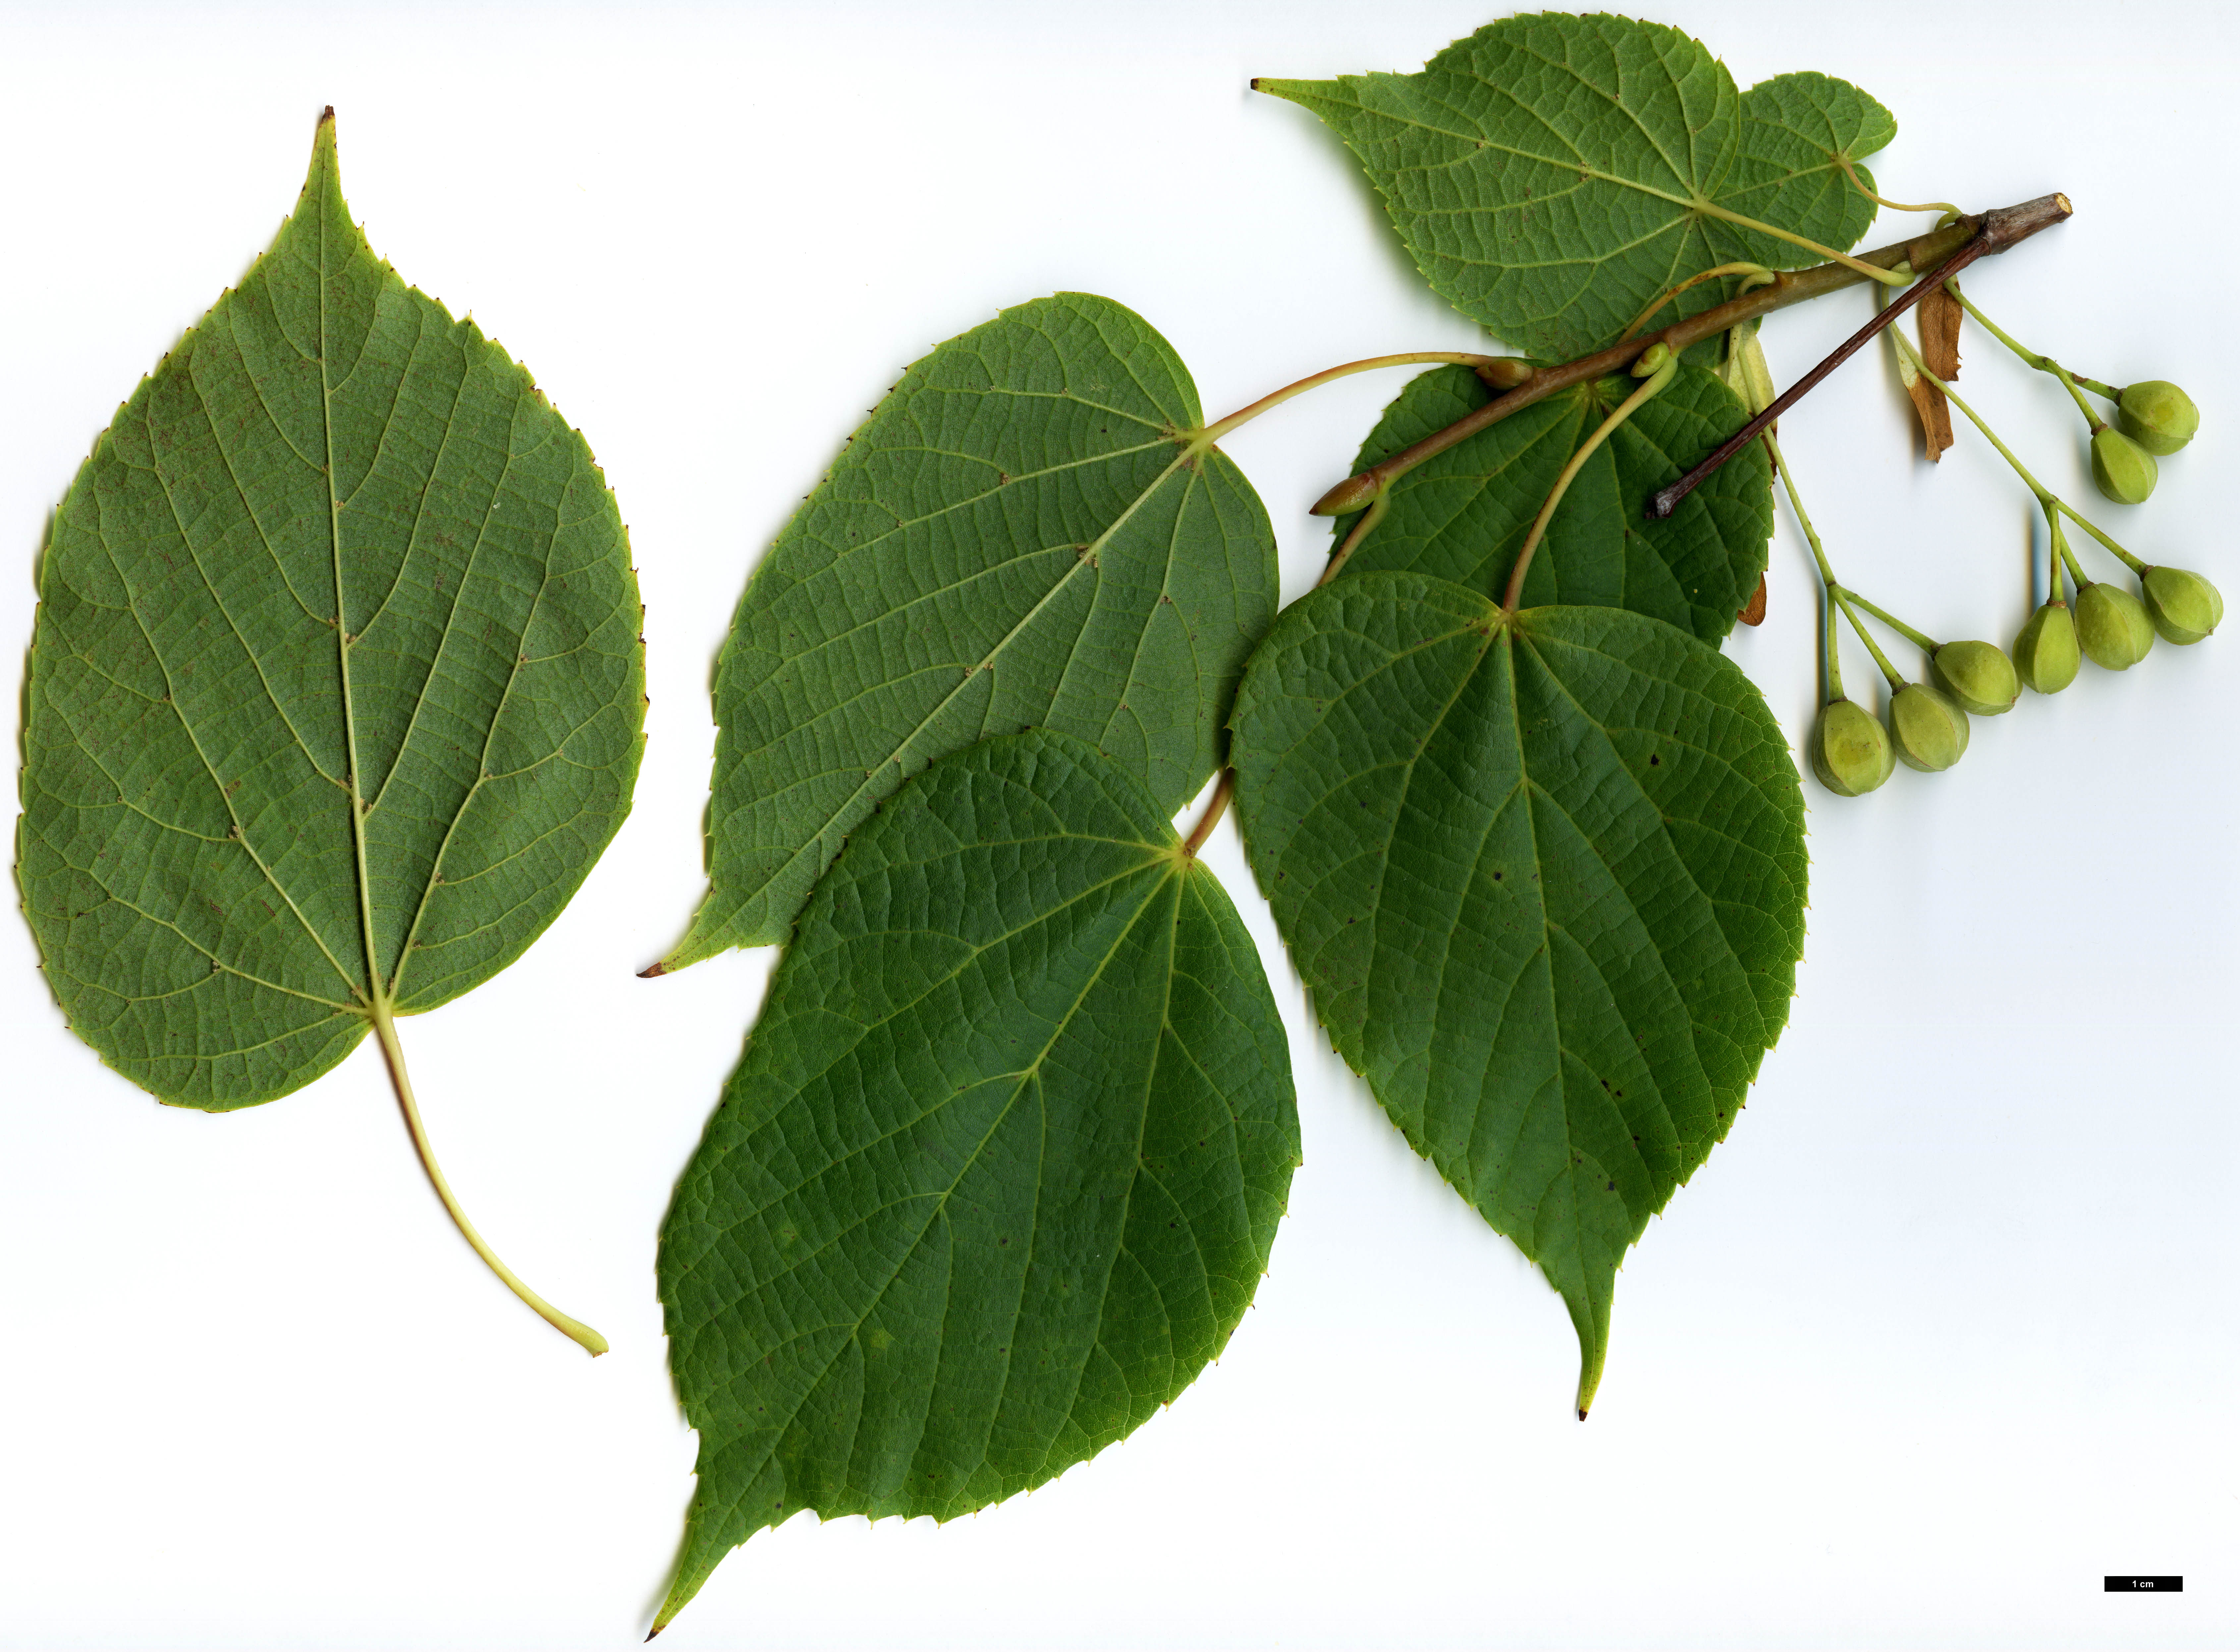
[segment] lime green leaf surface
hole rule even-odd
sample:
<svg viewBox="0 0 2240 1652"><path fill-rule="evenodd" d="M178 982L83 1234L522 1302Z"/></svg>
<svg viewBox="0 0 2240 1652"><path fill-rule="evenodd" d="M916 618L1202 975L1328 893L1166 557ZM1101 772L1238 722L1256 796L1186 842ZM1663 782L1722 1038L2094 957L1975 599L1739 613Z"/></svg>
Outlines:
<svg viewBox="0 0 2240 1652"><path fill-rule="evenodd" d="M719 734L708 829L710 888L687 936L661 968L673 969L732 947L779 942L848 831L903 778L935 758L990 735L1046 726L1089 740L1146 783L1170 811L1195 792L1219 762L1223 719L1245 656L1274 613L1277 583L1272 534L1257 497L1235 465L1195 437L1203 419L1195 389L1179 357L1140 317L1104 298L1068 293L1021 306L943 345L908 370L781 536L746 588L719 663L715 697Z"/></svg>
<svg viewBox="0 0 2240 1652"><path fill-rule="evenodd" d="M220 1110L273 1099L334 1066L382 1016L430 1009L481 983L519 955L563 907L626 814L643 743L641 614L623 524L585 443L499 347L403 282L370 251L341 197L330 113L297 206L270 249L137 389L101 436L57 513L39 572L40 605L30 666L17 875L49 979L75 1028L112 1066L166 1102Z"/></svg>
<svg viewBox="0 0 2240 1652"><path fill-rule="evenodd" d="M1227 1342L1263 1270L1299 1149L1285 1036L1254 947L1218 883L1181 849L1143 784L1081 743L1040 731L992 739L936 763L887 800L820 883L774 978L768 1004L675 1198L661 1238L659 1277L678 1390L700 1440L697 1489L665 1623L734 1546L797 1511L951 1517L1038 1484L1129 1433L1177 1394Z"/></svg>
<svg viewBox="0 0 2240 1652"><path fill-rule="evenodd" d="M1897 125L1889 110L1856 85L1810 71L1787 74L1759 83L1742 95L1741 154L1729 184L1718 196L1721 204L1748 217L1783 227L1845 251L1870 229L1879 209L1844 173L1841 163L1847 159L1868 190L1875 184L1861 157L1877 153L1896 139ZM1735 235L1745 257L1778 269L1812 260L1791 243L1729 224L1723 227Z"/></svg>
<svg viewBox="0 0 2240 1652"><path fill-rule="evenodd" d="M1485 596L1418 574L1378 573L1341 578L1286 610L1247 670L1233 721L1238 803L1250 861L1331 1038L1418 1151L1541 1268L1566 1301L1582 1345L1581 1415L1603 1368L1615 1273L1625 1249L1729 1129L1762 1057L1784 1023L1803 939L1805 867L1801 791L1780 729L1748 679L1717 650L1658 621L1607 607L1523 610L1507 621Z"/></svg>
<svg viewBox="0 0 2240 1652"><path fill-rule="evenodd" d="M1566 493L1526 574L1523 603L1617 606L1666 621L1715 644L1729 632L1765 568L1773 522L1769 463L1761 446L1753 443L1689 495L1669 520L1646 521L1644 502L1746 423L1747 410L1712 370L1683 365L1663 393L1643 404L1590 457ZM1494 596L1503 592L1517 551L1563 465L1603 418L1637 384L1615 377L1547 397L1413 469L1390 486L1386 512L1350 552L1343 574L1403 570L1428 574ZM1401 391L1363 446L1354 470L1362 471L1483 406L1492 394L1470 369L1448 366L1421 375ZM1335 524L1342 540L1357 517Z"/></svg>
<svg viewBox="0 0 2240 1652"><path fill-rule="evenodd" d="M1889 112L1856 88L1819 75L1786 75L1743 94L1702 43L1670 27L1607 16L1545 15L1507 18L1453 44L1413 75L1376 74L1319 82L1259 79L1257 88L1309 107L1349 145L1370 176L1411 255L1435 290L1510 343L1546 359L1570 358L1611 341L1653 299L1697 272L1739 259L1786 268L1819 261L1820 255L1731 222L1737 216L1772 224L1826 247L1848 250L1875 218L1876 206L1847 183L1839 166L1883 147L1896 133ZM1708 282L1663 313L1677 320L1727 296Z"/></svg>

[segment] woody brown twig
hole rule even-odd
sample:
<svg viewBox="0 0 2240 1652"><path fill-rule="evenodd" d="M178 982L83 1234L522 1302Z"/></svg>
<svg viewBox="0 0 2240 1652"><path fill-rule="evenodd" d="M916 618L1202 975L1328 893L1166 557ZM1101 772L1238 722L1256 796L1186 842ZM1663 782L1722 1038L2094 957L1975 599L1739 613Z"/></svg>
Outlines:
<svg viewBox="0 0 2240 1652"><path fill-rule="evenodd" d="M1740 323L1869 279L1846 264L1830 263L1778 276L1775 282L1654 333L1635 337L1558 366L1536 370L1527 381L1453 423L1335 486L1311 507L1312 515L1346 515L1363 509L1402 474L1523 408L1567 388L1622 370L1659 339L1677 353ZM1953 256L1972 247L1964 263L2003 250L2073 214L2066 196L2058 193L1960 220L1938 231L1858 255L1859 261L1888 270L1903 263L1941 259L1952 265ZM1903 310L1903 302L1881 313L1877 330ZM1795 399L1795 392L1777 405L1777 410ZM1757 435L1753 429L1734 444Z"/></svg>

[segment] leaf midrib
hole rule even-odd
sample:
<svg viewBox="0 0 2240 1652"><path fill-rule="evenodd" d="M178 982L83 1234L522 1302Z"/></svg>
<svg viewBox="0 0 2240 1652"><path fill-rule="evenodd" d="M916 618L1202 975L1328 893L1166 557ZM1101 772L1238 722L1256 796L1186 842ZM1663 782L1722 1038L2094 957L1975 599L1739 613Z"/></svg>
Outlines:
<svg viewBox="0 0 2240 1652"><path fill-rule="evenodd" d="M197 756L233 826L233 836L265 881L287 905L313 943L327 959L354 997L360 996L356 983L327 944L325 940L292 896L257 852L241 820L232 798L203 746L200 735L178 702L169 664L134 599L133 584L119 563L104 532L97 525L93 536L101 548L125 594L125 610L131 615L153 661L163 678L165 688L164 700ZM159 468L150 467L181 536L182 545L200 569L177 514L177 504L171 498L169 483ZM303 747L304 756L314 773L329 779L312 757L307 747ZM123 902L103 884L104 893L129 907L131 903ZM206 949L197 946L196 949L211 957L213 963L221 962ZM236 638L243 642L244 652L252 652L235 627ZM363 1013L356 1005L350 1006L354 1013ZM236 969L245 979L255 979ZM298 746L302 747L301 736L297 736ZM207 589L207 576L203 576Z"/></svg>
<svg viewBox="0 0 2240 1652"><path fill-rule="evenodd" d="M1535 869L1542 867L1537 821L1534 819L1529 799L1537 796L1570 818L1569 811L1543 784L1533 778L1524 761L1524 742L1513 652L1516 639L1510 635L1519 629L1512 623L1498 623L1485 636L1470 666L1458 676L1457 688L1431 721L1422 748L1402 765L1411 776L1431 739L1443 728L1446 717L1497 646L1507 643L1513 651L1504 656L1510 664L1509 696L1512 718L1512 733L1517 754L1519 778L1517 786L1489 813L1495 821L1510 803L1522 796L1528 800L1523 816ZM1332 696L1330 703L1306 732L1320 728L1338 703L1384 675L1398 660L1450 641L1477 629L1472 623L1463 621L1447 629L1390 655L1378 671L1341 695ZM1563 929L1547 912L1543 881L1541 893L1535 897L1543 936L1542 950L1545 952L1549 941ZM1569 693L1568 687L1543 662L1543 673L1549 677L1589 726L1602 729L1602 725ZM1404 811L1404 793L1402 809L1396 809L1388 827L1382 857L1388 864L1399 828L1400 815ZM1559 1028L1563 1023L1555 997L1552 971L1547 980L1548 1000L1546 1012L1550 1028ZM1683 1003L1661 948L1652 945L1660 972L1668 985L1673 989L1676 998ZM1561 1092L1562 1080L1561 1060L1567 1053L1577 1058L1580 1052L1570 1050L1559 1037L1556 1043L1557 1063L1550 1076ZM1691 869L1683 859L1680 869L1690 877L1690 885L1707 907L1716 911L1717 905L1703 889ZM1593 1156L1575 1141L1569 1128L1570 1112L1568 1105L1564 1108L1566 1143L1572 1150ZM1664 1085L1657 1083L1652 1075L1661 1108L1677 1135L1677 1121L1671 1118L1669 1106L1663 1102ZM1740 969L1740 962L1726 936L1723 927L1715 925L1730 959ZM1623 889L1623 883L1597 849L1597 856L1613 883ZM1574 820L1573 823L1582 841L1592 849L1594 837ZM1643 1168L1654 1182L1657 1178L1654 1170L1642 1156ZM1381 920L1384 908L1380 889L1377 912ZM1707 1089L1716 1091L1717 1087L1710 1083L1708 1072L1702 1073ZM1697 1025L1693 1017L1689 1016L1686 1022L1692 1036ZM1439 971L1442 980L1446 974L1443 961ZM1699 1055L1696 1057L1699 1071L1703 1064ZM1531 638L1524 638L1527 646L1532 646ZM1596 966L1597 976L1601 974L1600 966ZM1620 996L1612 991L1613 1000ZM1693 1037L1690 1041L1692 1051Z"/></svg>
<svg viewBox="0 0 2240 1652"><path fill-rule="evenodd" d="M1370 107L1357 98L1350 100L1351 107L1366 116L1473 145L1478 150L1489 150L1537 163L1556 170L1634 190L1692 211L1709 211L1716 203L1696 188L1690 197L1678 196L1642 182L1603 171L1578 158L1566 159L1535 152L1481 136L1455 131L1429 122ZM1672 162L1658 149L1659 157L1670 167ZM1682 169L1672 165L1675 175L1683 175ZM1343 81L1325 84L1344 84Z"/></svg>
<svg viewBox="0 0 2240 1652"><path fill-rule="evenodd" d="M347 792L357 883L357 900L364 956L366 995L370 1017L378 1023L389 1017L390 1000L381 982L374 934L363 805L361 798L354 700L350 675L350 637L338 515L343 505L335 490L332 398L328 340L329 285L326 196L333 183L331 156L323 158L319 198L310 204L317 215L319 368L323 450L323 484L329 503L328 522L336 610L335 623L345 742Z"/></svg>
<svg viewBox="0 0 2240 1652"><path fill-rule="evenodd" d="M1590 164L1576 154L1568 159L1509 143L1484 136L1452 130L1427 120L1368 105L1357 95L1343 100L1328 97L1331 103L1344 102L1361 115L1472 146L1470 152L1490 151L1530 161L1563 172L1634 191L1685 210L1683 214L1633 242L1597 255L1589 262L1601 265L1677 228L1700 227L1705 217L1729 223L1737 229L1750 229L1745 216L1720 206L1717 193L1726 183L1723 177L1708 194L1702 182L1690 177L1690 195L1680 196L1643 181L1611 173ZM1690 177L1632 110L1563 64L1520 46L1519 50L1565 74L1569 79L1624 116L1671 173L1677 177ZM1544 129L1547 121L1502 88L1473 70L1427 70L1420 74L1445 74L1481 86ZM1735 114L1737 158L1743 151L1739 142L1744 127L1752 120L1812 144L1817 140L1790 127L1755 116L1743 107L1744 97L1737 90ZM1544 200L1499 208L1407 209L1411 217L1473 216L1523 211ZM1778 187L1801 178L1835 172L1833 162L1823 166L1789 171L1749 183L1751 190ZM1432 163L1421 165L1389 168L1394 176L1433 170ZM1467 259L1440 254L1451 262L1479 265L1491 265L1492 260ZM1442 169L1470 158L1469 153L1436 165ZM1345 86L1352 77L1319 84L1332 87ZM1543 266L1503 264L1501 268L1535 268ZM1403 83L1419 77L1393 77Z"/></svg>

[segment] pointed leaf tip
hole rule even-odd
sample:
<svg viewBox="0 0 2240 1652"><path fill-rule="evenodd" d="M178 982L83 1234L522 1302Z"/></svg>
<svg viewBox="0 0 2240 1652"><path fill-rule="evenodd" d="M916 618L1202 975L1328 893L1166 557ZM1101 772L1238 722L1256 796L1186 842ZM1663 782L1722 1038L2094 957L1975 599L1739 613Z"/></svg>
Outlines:
<svg viewBox="0 0 2240 1652"><path fill-rule="evenodd" d="M1284 611L1253 656L1230 718L1238 812L1251 867L1337 1049L1443 1172L1539 1263L1568 1308L1581 1352L1574 1410L1590 1409L1605 1361L1617 1262L1723 1134L1783 1016L1803 942L1803 801L1782 728L1734 663L1672 624L1616 608L1553 604L1501 622L1483 591L1413 572L1350 571ZM1504 1203L1456 1144L1491 1138L1522 1143L1504 1176L1537 1196ZM1458 840L1477 845L1460 890L1436 894L1404 875ZM1603 1132L1534 1142L1525 1122L1550 1092ZM1423 1058L1428 1003L1439 1006L1430 1062ZM1718 822L1717 842L1687 823ZM1456 945L1383 939L1429 935Z"/></svg>
<svg viewBox="0 0 2240 1652"><path fill-rule="evenodd" d="M612 497L584 486L597 465L583 442L530 395L524 370L462 334L443 307L403 283L350 224L334 172L334 110L321 110L305 187L269 249L140 383L88 456L39 554L42 593L24 693L18 881L48 976L71 1025L113 1069L170 1104L224 1112L290 1095L343 1061L369 1034L369 1004L403 1016L455 999L503 970L555 919L627 814L640 750L643 658L622 641L636 634L640 600ZM352 490L436 503L445 434L483 430L492 421L513 436L505 491L534 526L511 529L497 568L481 532L496 505L457 491L406 556L382 512L339 510ZM458 772L457 752L495 744L521 760L503 801ZM87 810L83 776L108 762L136 776L137 809ZM151 914L137 888L157 866L190 927ZM517 823L549 815L570 820L568 834L522 842ZM461 863L520 876L503 896L457 874ZM550 708L554 722L503 716L509 691ZM386 667L351 676L345 649L356 640ZM303 602L236 601L301 580ZM476 617L472 642L446 627L454 603ZM530 666L552 636L593 640ZM553 776L561 739L587 766ZM412 1113L393 1038L383 1036L392 1076Z"/></svg>
<svg viewBox="0 0 2240 1652"><path fill-rule="evenodd" d="M1263 1271L1300 1145L1284 1030L1256 949L1217 881L1177 875L1168 802L1088 743L1046 729L986 740L925 767L857 830L819 883L772 978L768 1001L663 1228L658 1270L676 1389L701 1440L697 1491L667 1619L733 1548L804 1505L823 1521L847 1515L957 1516L1039 1484L1133 1430L1177 1396L1229 1342ZM905 1132L912 1150L883 1154L872 1049L883 1071L923 1074L945 1090ZM962 970L998 983L985 1000L870 986L863 959L883 982ZM844 1419L821 1402L835 1349L863 1348L866 1381ZM872 1458L898 1465L892 1491L867 1491L847 1465ZM815 1291L823 1329L799 1337L787 1293ZM895 1259L891 1279L870 1278L843 1229ZM948 1201L959 1245L911 1216L930 1198ZM1056 832L1064 846L1021 879L1015 851ZM952 1409L912 1400L937 1379L975 1397ZM841 1003L862 1033L836 1039L828 1033ZM1014 1360L1012 1325L1036 1338L1035 1358ZM969 1159L933 1150L958 1139L983 1142ZM705 1289L714 1258L738 1283Z"/></svg>

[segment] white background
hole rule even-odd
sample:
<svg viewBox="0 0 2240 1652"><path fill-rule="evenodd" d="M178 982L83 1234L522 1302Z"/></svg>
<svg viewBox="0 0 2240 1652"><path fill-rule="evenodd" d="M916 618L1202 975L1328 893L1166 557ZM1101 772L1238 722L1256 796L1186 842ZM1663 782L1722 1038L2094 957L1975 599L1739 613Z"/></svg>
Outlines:
<svg viewBox="0 0 2240 1652"><path fill-rule="evenodd" d="M432 1134L468 1209L523 1276L614 1341L595 1363L518 1307L460 1243L416 1166L371 1045L303 1094L234 1116L161 1109L65 1030L20 922L0 921L0 1647L624 1648L645 1632L690 1497L692 1444L670 1390L651 1265L657 1221L765 986L768 949L642 983L698 898L710 664L748 569L902 366L1003 307L1063 287L1110 294L1165 332L1216 416L1330 363L1478 336L1416 278L1352 163L1303 110L1246 91L1249 77L1407 69L1490 17L1487 0L1226 4L1116 0L1090 6L0 8L0 649L28 642L43 520L117 403L266 243L296 197L320 106L338 107L345 189L379 253L504 343L590 437L630 523L647 608L650 737L633 816L570 909L515 969L403 1031ZM1259 1299L1217 1367L1132 1439L1038 1492L953 1524L799 1518L735 1554L663 1641L673 1647L2230 1647L2240 1635L2240 1245L2234 1239L2237 635L1981 720L1961 766L1845 802L1811 785L1812 929L1790 1024L1730 1140L1650 1228L1620 1277L1608 1373L1590 1422L1571 1420L1576 1342L1554 1294L1407 1149L1323 1045L1225 824L1212 856L1257 936L1292 1033L1306 1156ZM1962 383L2034 464L2141 552L2240 585L2233 528L2236 37L2210 4L1697 3L1650 8L1706 38L1742 83L1803 67L1853 78L1894 109L1902 136L1875 165L1888 193L1990 207L2064 189L2077 218L1968 277L1992 315L2097 377L2177 377L2202 403L2204 430L2142 510L2101 505L2065 399L1971 330ZM2030 604L2029 500L1973 433L1932 470L1882 358L1862 356L1784 422L1783 438L1842 575L1936 634L2010 638ZM1311 583L1328 542L1303 507L1340 476L1399 374L1323 390L1230 441L1277 524L1287 596ZM1813 577L1784 508L1766 625L1730 647L1798 735L1813 711ZM1797 374L1868 314L1857 293L1774 318L1763 335L1777 377ZM2103 1572L2183 1573L2182 1597L2105 1596ZM1928 223L1887 213L1875 244Z"/></svg>

